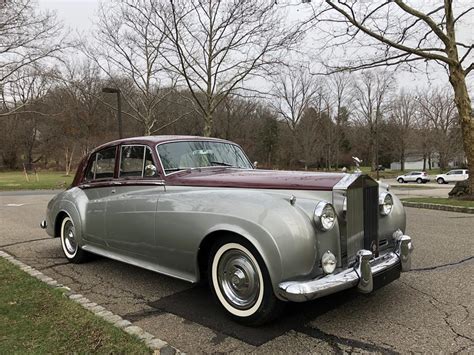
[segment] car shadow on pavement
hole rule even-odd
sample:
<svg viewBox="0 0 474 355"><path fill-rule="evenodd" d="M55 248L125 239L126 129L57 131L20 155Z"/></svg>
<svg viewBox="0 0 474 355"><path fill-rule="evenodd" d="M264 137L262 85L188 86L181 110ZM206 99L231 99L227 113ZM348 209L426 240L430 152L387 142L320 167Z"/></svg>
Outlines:
<svg viewBox="0 0 474 355"><path fill-rule="evenodd" d="M187 290L163 298L147 304L158 312L172 313L185 319L209 328L219 333L236 338L251 345L258 346L284 334L290 330L296 330L317 317L353 299L354 291L350 290L309 302L301 303L289 303L280 317L269 324L257 327L250 327L239 324L231 320L213 299L209 288L203 285L198 285Z"/></svg>

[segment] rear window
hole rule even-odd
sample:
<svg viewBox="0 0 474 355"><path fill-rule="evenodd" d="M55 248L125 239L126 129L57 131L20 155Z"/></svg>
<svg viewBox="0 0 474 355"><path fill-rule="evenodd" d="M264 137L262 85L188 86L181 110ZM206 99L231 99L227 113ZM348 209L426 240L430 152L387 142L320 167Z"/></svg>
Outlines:
<svg viewBox="0 0 474 355"><path fill-rule="evenodd" d="M111 148L106 148L94 154L91 158L89 162L88 166L86 170L85 179L88 181L102 179L106 179L113 178L114 176L115 163L116 147L109 147Z"/></svg>

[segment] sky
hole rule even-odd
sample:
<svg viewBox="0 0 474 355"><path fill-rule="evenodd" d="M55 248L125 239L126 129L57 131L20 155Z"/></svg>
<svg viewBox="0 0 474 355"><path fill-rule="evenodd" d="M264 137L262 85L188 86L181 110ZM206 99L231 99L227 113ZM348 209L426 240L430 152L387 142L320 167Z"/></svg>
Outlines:
<svg viewBox="0 0 474 355"><path fill-rule="evenodd" d="M38 0L40 9L56 10L59 19L68 27L73 31L77 31L84 36L89 36L90 31L93 30L94 20L98 8L99 0ZM410 90L422 89L432 85L448 84L446 72L441 66L432 65L430 69L429 79L426 74L416 74L405 72L401 72L397 74L398 87ZM468 17L467 21L459 28L458 39L467 43L474 43L474 32L472 29L474 26L474 14ZM474 91L474 72L468 78L468 86L471 93ZM462 2L473 0L456 0ZM307 5L299 5L298 8L301 6L309 6ZM427 0L417 0L421 1L425 2ZM282 1L291 1L289 0L279 0ZM292 11L298 16L294 10Z"/></svg>

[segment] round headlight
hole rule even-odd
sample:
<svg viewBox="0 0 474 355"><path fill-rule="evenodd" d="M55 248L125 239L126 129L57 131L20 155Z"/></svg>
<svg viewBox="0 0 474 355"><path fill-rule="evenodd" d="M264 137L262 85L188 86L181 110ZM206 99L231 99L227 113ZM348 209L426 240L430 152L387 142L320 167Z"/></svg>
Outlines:
<svg viewBox="0 0 474 355"><path fill-rule="evenodd" d="M379 200L380 211L381 215L385 216L390 214L393 208L393 198L390 193L385 192L380 195Z"/></svg>
<svg viewBox="0 0 474 355"><path fill-rule="evenodd" d="M320 201L316 207L314 214L314 220L318 228L323 231L328 231L333 228L336 221L336 215L335 211L333 207L330 203L324 201Z"/></svg>

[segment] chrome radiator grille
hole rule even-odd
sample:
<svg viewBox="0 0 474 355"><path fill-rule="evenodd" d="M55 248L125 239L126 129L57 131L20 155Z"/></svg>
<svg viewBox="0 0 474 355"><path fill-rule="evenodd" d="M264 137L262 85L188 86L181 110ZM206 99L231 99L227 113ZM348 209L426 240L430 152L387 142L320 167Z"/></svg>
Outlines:
<svg viewBox="0 0 474 355"><path fill-rule="evenodd" d="M347 204L345 216L345 225L341 230L341 253L343 264L351 264L355 259L357 251L361 249L371 250L378 257L378 219L379 215L378 210L378 183L369 177L362 175L357 178L346 187L345 194L347 200Z"/></svg>

